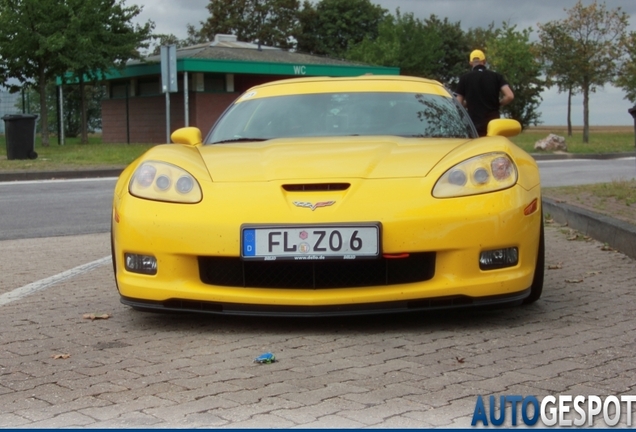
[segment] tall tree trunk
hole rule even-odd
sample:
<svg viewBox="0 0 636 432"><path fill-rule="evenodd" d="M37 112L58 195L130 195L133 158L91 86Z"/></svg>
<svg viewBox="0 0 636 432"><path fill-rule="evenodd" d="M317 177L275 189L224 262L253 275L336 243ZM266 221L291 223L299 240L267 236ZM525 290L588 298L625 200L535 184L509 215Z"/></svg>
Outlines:
<svg viewBox="0 0 636 432"><path fill-rule="evenodd" d="M572 92L572 88L570 87L568 91L567 113L567 120L568 136L572 137L572 131L571 112Z"/></svg>
<svg viewBox="0 0 636 432"><path fill-rule="evenodd" d="M81 122L81 144L88 144L87 118L86 100L85 91L85 81L83 80L83 76L80 75L79 92L80 90L80 100Z"/></svg>
<svg viewBox="0 0 636 432"><path fill-rule="evenodd" d="M585 83L583 87L583 128L583 143L589 143L589 84Z"/></svg>
<svg viewBox="0 0 636 432"><path fill-rule="evenodd" d="M40 100L40 117L41 135L42 147L49 147L48 117L48 113L46 99L46 88L47 84L45 71L43 67L39 67L39 79L38 83Z"/></svg>

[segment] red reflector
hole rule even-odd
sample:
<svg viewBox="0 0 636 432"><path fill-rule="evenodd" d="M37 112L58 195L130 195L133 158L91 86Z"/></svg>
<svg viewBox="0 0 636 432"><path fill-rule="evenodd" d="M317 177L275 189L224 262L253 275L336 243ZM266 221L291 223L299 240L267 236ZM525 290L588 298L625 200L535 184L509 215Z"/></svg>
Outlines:
<svg viewBox="0 0 636 432"><path fill-rule="evenodd" d="M538 200L535 198L524 210L524 215L529 215L533 213L537 210L538 206Z"/></svg>
<svg viewBox="0 0 636 432"><path fill-rule="evenodd" d="M408 253L401 253L397 254L383 254L383 257L387 259L401 259L408 258L410 254Z"/></svg>
<svg viewBox="0 0 636 432"><path fill-rule="evenodd" d="M115 209L114 214L114 218L115 222L119 223L120 220L118 212Z"/></svg>

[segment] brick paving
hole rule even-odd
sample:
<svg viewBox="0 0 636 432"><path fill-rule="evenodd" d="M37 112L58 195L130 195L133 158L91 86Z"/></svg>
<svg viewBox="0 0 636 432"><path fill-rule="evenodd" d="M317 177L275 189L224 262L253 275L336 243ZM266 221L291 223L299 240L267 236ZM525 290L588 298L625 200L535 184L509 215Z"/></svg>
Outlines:
<svg viewBox="0 0 636 432"><path fill-rule="evenodd" d="M0 427L181 428L209 427L344 428L382 427L387 428L469 427L477 396L514 394L542 396L563 394L580 395L636 394L636 375L636 262L621 253L604 250L598 241L569 240L568 230L555 224L546 227L547 267L560 267L546 270L544 297L533 305L509 309L345 318L293 319L138 313L119 303L110 266L106 264L0 307ZM2 277L0 294L110 254L107 233L99 235L1 242ZM255 356L267 351L275 352L278 362L266 366L252 363ZM109 313L107 320L83 319L84 313ZM51 357L58 354L69 354L67 359Z"/></svg>

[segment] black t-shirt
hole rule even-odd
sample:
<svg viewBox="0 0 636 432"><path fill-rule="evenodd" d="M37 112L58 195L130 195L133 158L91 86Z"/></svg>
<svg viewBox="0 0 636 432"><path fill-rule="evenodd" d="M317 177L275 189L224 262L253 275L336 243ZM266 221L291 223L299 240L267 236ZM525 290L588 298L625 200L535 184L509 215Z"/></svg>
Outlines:
<svg viewBox="0 0 636 432"><path fill-rule="evenodd" d="M489 121L495 118L499 118L499 103L500 89L504 86L508 84L504 77L498 73L487 69L482 65L478 65L471 71L461 76L456 91L457 94L461 95L465 99L467 110L470 116L478 130L482 127L485 127Z"/></svg>

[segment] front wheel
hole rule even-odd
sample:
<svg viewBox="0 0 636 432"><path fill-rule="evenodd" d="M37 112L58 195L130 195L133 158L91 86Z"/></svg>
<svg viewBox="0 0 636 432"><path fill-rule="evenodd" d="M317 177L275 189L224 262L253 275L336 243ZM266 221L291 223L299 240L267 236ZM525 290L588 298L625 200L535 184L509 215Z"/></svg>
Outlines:
<svg viewBox="0 0 636 432"><path fill-rule="evenodd" d="M543 288L544 278L545 256L544 224L542 216L541 220L539 245L537 259L530 294L523 302L523 304L531 304L538 300L541 296Z"/></svg>
<svg viewBox="0 0 636 432"><path fill-rule="evenodd" d="M110 243L111 241L111 255L113 270L115 282L115 286L119 292L118 286L117 279L117 271L116 260L115 245L114 238L113 223L111 219Z"/></svg>

